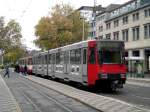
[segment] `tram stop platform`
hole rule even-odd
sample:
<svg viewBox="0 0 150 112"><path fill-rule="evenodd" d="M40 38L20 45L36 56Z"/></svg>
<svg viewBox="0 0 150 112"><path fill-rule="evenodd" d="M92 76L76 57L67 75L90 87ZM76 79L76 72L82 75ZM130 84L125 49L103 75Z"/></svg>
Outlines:
<svg viewBox="0 0 150 112"><path fill-rule="evenodd" d="M21 110L18 104L10 91L8 87L3 79L1 73L0 76L0 112L21 112ZM6 80L9 80L9 78L6 78Z"/></svg>
<svg viewBox="0 0 150 112"><path fill-rule="evenodd" d="M93 93L82 90L77 89L73 87L60 83L53 81L41 78L33 76L27 76L24 78L26 78L41 85L54 90L69 97L73 98L79 101L96 109L105 112L136 112L150 112L150 110L149 110L142 108L136 106L123 101L122 101L108 97L107 97Z"/></svg>

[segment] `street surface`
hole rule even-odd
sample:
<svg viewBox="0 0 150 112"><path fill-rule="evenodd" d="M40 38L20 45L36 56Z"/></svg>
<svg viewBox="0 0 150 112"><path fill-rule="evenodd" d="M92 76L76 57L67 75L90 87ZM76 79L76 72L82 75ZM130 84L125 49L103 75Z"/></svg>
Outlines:
<svg viewBox="0 0 150 112"><path fill-rule="evenodd" d="M23 77L18 74L14 73L13 72L8 80L8 78L4 78L5 81L8 86L19 104L23 112L69 112L67 111L72 112L95 112L98 111L73 99L63 95L55 91L38 84L31 81ZM141 108L150 110L150 87L147 87L129 84L125 84L124 88L116 92L96 92L96 94L112 98L127 102Z"/></svg>
<svg viewBox="0 0 150 112"><path fill-rule="evenodd" d="M9 79L7 78L4 79L6 83L10 89L16 99L19 104L20 108L21 108L22 112L98 112L98 111L73 99L63 95L55 91L42 86L27 79L23 77L19 76L19 74L13 73L11 73L11 75Z"/></svg>
<svg viewBox="0 0 150 112"><path fill-rule="evenodd" d="M143 87L135 85L127 84L125 84L124 88L116 92L112 93L98 93L98 94L109 97L115 98L129 103L137 105L142 108L149 109L150 111L150 87L144 87L143 85Z"/></svg>

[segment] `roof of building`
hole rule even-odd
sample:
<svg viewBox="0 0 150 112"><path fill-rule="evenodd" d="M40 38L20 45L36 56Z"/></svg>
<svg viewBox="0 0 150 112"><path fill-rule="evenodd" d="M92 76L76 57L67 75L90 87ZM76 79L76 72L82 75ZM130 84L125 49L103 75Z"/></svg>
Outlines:
<svg viewBox="0 0 150 112"><path fill-rule="evenodd" d="M120 4L111 4L106 7L106 12L109 12L121 6Z"/></svg>
<svg viewBox="0 0 150 112"><path fill-rule="evenodd" d="M80 10L78 11L82 10L88 10L93 11L93 8L95 7L89 6L82 6L76 10Z"/></svg>
<svg viewBox="0 0 150 112"><path fill-rule="evenodd" d="M106 12L109 12L121 6L119 5L121 4L111 4L106 7L102 7L104 8L100 10L103 10L96 15L97 16L98 16Z"/></svg>

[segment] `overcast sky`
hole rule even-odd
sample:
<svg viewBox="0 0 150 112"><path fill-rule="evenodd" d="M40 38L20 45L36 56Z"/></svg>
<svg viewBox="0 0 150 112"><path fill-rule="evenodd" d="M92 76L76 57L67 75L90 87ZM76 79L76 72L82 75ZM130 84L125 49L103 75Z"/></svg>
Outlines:
<svg viewBox="0 0 150 112"><path fill-rule="evenodd" d="M7 21L11 19L15 19L18 23L19 22L22 28L22 32L23 38L22 40L25 45L29 48L34 49L36 48L33 43L33 41L36 37L34 35L34 31L35 31L34 27L38 22L40 18L47 15L50 10L55 4L62 3L70 3L70 5L75 6L73 7L78 8L81 6L93 6L94 4L94 0L0 0L0 16L4 16ZM107 6L108 5L112 3L115 3L120 4L128 1L130 0L97 0L97 5Z"/></svg>

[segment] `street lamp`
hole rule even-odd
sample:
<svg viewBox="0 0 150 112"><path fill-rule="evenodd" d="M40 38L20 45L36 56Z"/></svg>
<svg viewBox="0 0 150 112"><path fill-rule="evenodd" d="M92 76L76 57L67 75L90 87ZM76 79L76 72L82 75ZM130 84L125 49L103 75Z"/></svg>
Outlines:
<svg viewBox="0 0 150 112"><path fill-rule="evenodd" d="M0 49L1 53L1 63L3 66L3 58L4 50L2 49Z"/></svg>
<svg viewBox="0 0 150 112"><path fill-rule="evenodd" d="M83 22L82 27L82 41L84 41L84 31L85 33L84 28L85 30L84 25L84 17L81 19L83 20L82 24Z"/></svg>
<svg viewBox="0 0 150 112"><path fill-rule="evenodd" d="M87 15L87 12L83 12L82 14L83 14L81 18L79 19L82 19L82 41L84 41L85 31L85 17L84 17L86 13Z"/></svg>

